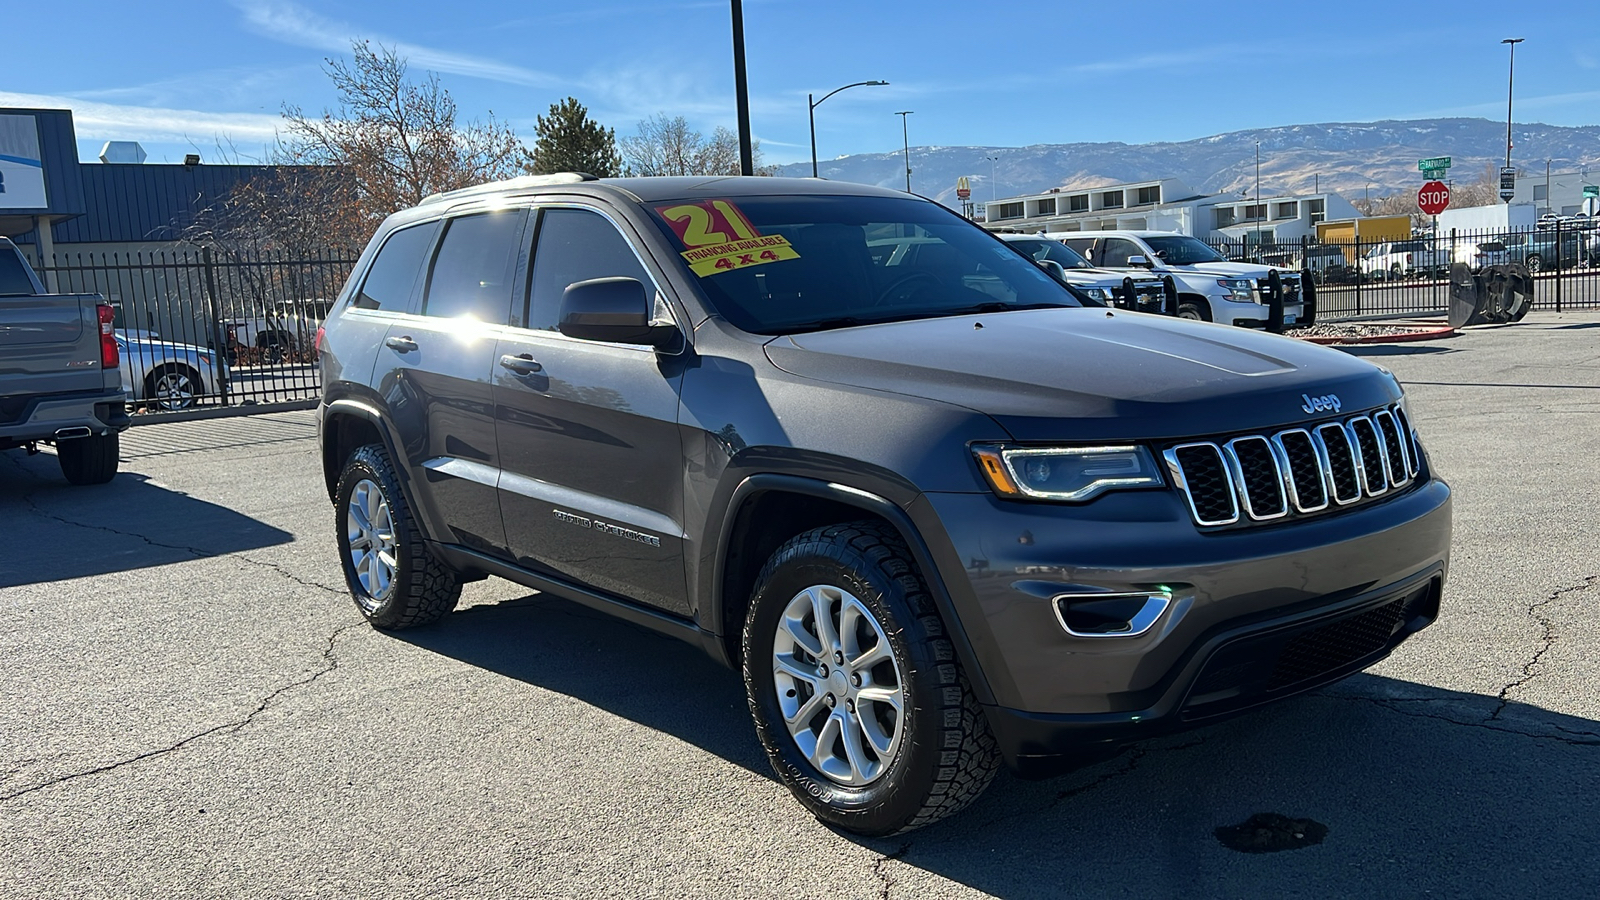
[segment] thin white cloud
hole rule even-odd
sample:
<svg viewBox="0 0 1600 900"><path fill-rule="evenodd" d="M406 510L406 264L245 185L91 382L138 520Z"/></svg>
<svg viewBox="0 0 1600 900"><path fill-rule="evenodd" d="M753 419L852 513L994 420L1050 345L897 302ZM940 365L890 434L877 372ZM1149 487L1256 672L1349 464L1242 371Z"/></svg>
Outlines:
<svg viewBox="0 0 1600 900"><path fill-rule="evenodd" d="M88 140L127 140L182 141L197 139L229 138L238 141L272 141L281 123L279 116L255 113L208 112L193 110L113 104L61 96L0 92L0 107L71 109L78 138Z"/></svg>
<svg viewBox="0 0 1600 900"><path fill-rule="evenodd" d="M1515 97L1513 117L1531 110L1557 109L1577 104L1588 104L1600 100L1600 91L1585 91L1527 97ZM1486 102L1404 115L1393 117L1398 119L1431 118L1471 115L1483 115L1492 117L1497 113L1503 115L1506 107L1503 101Z"/></svg>
<svg viewBox="0 0 1600 900"><path fill-rule="evenodd" d="M424 69L525 86L552 87L562 85L564 80L553 75L483 57L457 53L393 39L325 18L290 0L231 0L251 28L261 34L284 43L337 53L349 52L353 40L368 40L392 48L411 63Z"/></svg>

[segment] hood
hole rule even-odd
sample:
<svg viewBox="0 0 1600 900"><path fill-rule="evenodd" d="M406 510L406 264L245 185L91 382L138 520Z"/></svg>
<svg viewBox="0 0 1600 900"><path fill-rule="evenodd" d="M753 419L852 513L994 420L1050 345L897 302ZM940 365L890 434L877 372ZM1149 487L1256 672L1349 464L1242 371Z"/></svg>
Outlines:
<svg viewBox="0 0 1600 900"><path fill-rule="evenodd" d="M1171 270L1179 272L1194 272L1217 275L1221 277L1265 279L1274 267L1249 263L1218 262L1214 263L1204 263L1182 266L1166 266ZM1290 268L1278 268L1281 277L1298 275L1298 270Z"/></svg>
<svg viewBox="0 0 1600 900"><path fill-rule="evenodd" d="M1177 438L1292 426L1329 417L1327 412L1306 413L1309 398L1338 397L1340 412L1368 409L1398 400L1399 386L1385 370L1345 353L1293 339L1232 327L1122 311L1072 308L951 317L882 324L779 337L765 345L769 360L781 369L803 377L957 404L992 416L1017 439L1029 441L1139 440Z"/></svg>

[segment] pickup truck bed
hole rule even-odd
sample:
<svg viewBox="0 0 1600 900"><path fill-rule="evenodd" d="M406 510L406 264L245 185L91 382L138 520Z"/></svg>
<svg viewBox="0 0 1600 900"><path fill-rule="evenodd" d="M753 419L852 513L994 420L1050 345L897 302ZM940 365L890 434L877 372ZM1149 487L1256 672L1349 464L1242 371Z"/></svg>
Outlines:
<svg viewBox="0 0 1600 900"><path fill-rule="evenodd" d="M47 294L12 242L0 237L0 450L23 448L35 453L41 444L54 445L65 477L77 484L103 483L115 475L120 432L129 425L119 371L120 362L112 332L112 309L96 294Z"/></svg>

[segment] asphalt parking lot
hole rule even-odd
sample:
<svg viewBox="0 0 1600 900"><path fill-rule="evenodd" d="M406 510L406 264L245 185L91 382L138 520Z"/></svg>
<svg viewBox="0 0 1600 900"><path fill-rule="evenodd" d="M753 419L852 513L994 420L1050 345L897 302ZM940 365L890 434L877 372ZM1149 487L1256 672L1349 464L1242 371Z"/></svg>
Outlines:
<svg viewBox="0 0 1600 900"><path fill-rule="evenodd" d="M1449 341L1360 348L1405 381L1426 447L1457 491L1455 556L1442 619L1365 675L1245 718L1140 746L1109 762L1043 783L1003 776L971 810L933 828L877 842L844 837L811 820L766 770L736 678L687 647L498 580L468 585L460 609L435 628L391 636L365 626L342 588L309 411L138 427L125 436L123 474L105 488L69 488L48 455L0 459L0 697L0 895L8 897L1161 897L1567 897L1600 895L1600 539L1600 313L1536 313L1519 326L1473 330ZM1213 835L1259 812L1313 820L1328 829L1321 844L1278 853L1241 854Z"/></svg>

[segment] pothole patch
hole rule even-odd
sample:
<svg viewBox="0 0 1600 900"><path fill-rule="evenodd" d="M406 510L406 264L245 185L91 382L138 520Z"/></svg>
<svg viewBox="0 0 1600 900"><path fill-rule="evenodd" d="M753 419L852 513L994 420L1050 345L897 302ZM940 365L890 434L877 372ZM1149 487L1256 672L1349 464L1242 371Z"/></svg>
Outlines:
<svg viewBox="0 0 1600 900"><path fill-rule="evenodd" d="M1322 843L1328 832L1327 826L1310 819L1297 819L1274 813L1257 813L1241 824L1215 828L1214 834L1225 847L1242 853L1268 853L1299 849Z"/></svg>

